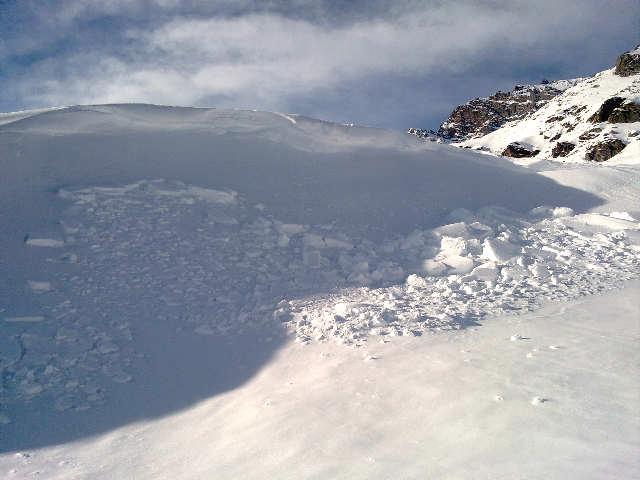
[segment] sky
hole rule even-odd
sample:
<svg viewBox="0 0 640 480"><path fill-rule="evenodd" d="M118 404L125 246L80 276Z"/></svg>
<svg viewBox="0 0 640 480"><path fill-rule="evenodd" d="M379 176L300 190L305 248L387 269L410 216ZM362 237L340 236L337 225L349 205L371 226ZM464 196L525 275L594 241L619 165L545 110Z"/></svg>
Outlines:
<svg viewBox="0 0 640 480"><path fill-rule="evenodd" d="M0 112L61 105L136 102L190 106L253 109L297 113L327 120L400 129L411 127L436 128L457 104L523 83L539 83L542 78L556 79L586 76L613 66L616 56L640 43L640 0L351 0L262 0L0 0Z"/></svg>

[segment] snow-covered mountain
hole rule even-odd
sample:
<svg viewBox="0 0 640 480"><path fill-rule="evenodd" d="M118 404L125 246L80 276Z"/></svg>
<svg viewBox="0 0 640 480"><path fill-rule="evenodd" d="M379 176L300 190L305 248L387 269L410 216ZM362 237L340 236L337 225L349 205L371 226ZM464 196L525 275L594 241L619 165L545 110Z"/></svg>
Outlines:
<svg viewBox="0 0 640 480"><path fill-rule="evenodd" d="M544 83L537 85L516 85L512 91L506 92L498 92L490 97L474 99L463 105L456 107L448 119L442 124L437 132L438 136L446 140L457 141L483 136L499 128L506 123L516 121L539 109L567 89L577 84L581 79L572 79Z"/></svg>
<svg viewBox="0 0 640 480"><path fill-rule="evenodd" d="M534 85L516 85L513 90L506 92L499 91L489 97L477 98L456 107L447 119L442 123L437 131L415 128L410 128L407 133L411 134L423 139L444 142L459 142L466 139L480 137L494 131L508 122L521 119L545 105L548 101L583 79L576 79L551 81L545 80L540 84Z"/></svg>
<svg viewBox="0 0 640 480"><path fill-rule="evenodd" d="M515 158L556 159L567 161L605 161L610 159L615 163L634 163L640 160L640 47L620 56L614 68L599 73L589 78L555 82L546 85L517 87L514 91L506 93L500 92L486 99L476 99L456 108L450 117L430 139L440 138L462 147L486 150L496 154Z"/></svg>
<svg viewBox="0 0 640 480"><path fill-rule="evenodd" d="M529 169L473 150L417 140L403 133L324 122L290 114L138 105L92 105L0 115L0 478L96 479L367 478L632 478L637 475L638 420L637 281L640 274L640 171L638 166L566 166L543 162Z"/></svg>

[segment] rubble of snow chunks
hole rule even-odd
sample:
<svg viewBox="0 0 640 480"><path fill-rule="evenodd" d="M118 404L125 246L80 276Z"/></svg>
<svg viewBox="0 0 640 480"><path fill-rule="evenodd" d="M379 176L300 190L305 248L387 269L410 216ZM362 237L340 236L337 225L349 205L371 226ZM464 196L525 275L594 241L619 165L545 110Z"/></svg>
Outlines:
<svg viewBox="0 0 640 480"><path fill-rule="evenodd" d="M539 207L525 216L500 208L452 211L445 226L390 237L381 243L343 233L334 226L290 224L273 217L266 206L249 204L240 193L207 189L155 179L121 187L93 187L59 192L70 203L61 221L59 239L27 238L25 248L47 249L50 255L42 270L52 274L28 283L43 309L27 317L6 317L3 321L38 327L13 336L15 355L2 359L2 404L49 393L54 396L53 408L83 410L103 400L105 378L123 384L133 379L129 368L135 355L135 332L142 322L162 322L195 335L227 335L258 328L286 329L300 342L332 340L358 347L373 335L384 338L463 328L494 314L532 310L547 300L563 300L612 288L640 274L640 224L626 212L575 215L569 208Z"/></svg>
<svg viewBox="0 0 640 480"><path fill-rule="evenodd" d="M523 217L499 208L484 208L474 213L464 210L452 211L450 224L431 230L417 231L406 237L388 242L359 262L361 283L378 284L375 266L382 262L390 269L403 272L404 281L390 280L378 288L364 287L310 299L298 299L281 305L278 316L287 316L300 341L334 338L345 343L360 344L370 335L388 336L419 335L426 331L463 328L489 315L532 310L545 301L564 300L609 289L640 274L640 224L625 213L614 213L610 216L594 214L575 215L570 208L539 207Z"/></svg>

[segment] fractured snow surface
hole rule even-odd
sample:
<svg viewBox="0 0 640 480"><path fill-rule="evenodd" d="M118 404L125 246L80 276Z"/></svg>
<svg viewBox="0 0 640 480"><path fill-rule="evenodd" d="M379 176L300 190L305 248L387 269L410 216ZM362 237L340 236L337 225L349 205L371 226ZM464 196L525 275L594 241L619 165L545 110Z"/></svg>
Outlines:
<svg viewBox="0 0 640 480"><path fill-rule="evenodd" d="M477 209L459 208L458 194L437 190L438 177L429 180L434 202L445 206L440 222L402 233L388 224L373 234L368 226L387 219L299 223L243 188L211 188L192 182L156 179L81 185L65 182L45 199L56 204L46 226L9 223L6 234L29 269L12 295L28 300L0 306L0 448L1 478L428 478L630 478L640 473L632 452L640 446L637 405L638 279L640 275L640 224L635 170L576 169L563 177L563 169L542 173L569 185L604 178L609 184L591 188L608 201L582 214L562 204L535 207L522 214L503 207L480 206L501 186L460 184L481 198ZM396 202L398 191L386 198L347 196L342 210L370 215L385 202ZM457 166L455 156L468 153L438 146L451 163L437 163L435 152L425 152L442 175L473 167L475 160ZM359 129L330 127L327 138L368 142ZM289 129L317 128L305 118L273 115ZM307 188L325 194L312 170L301 169ZM246 114L207 111L217 122L242 120ZM336 166L320 155L308 163L332 174ZM542 459L556 451L564 453L547 467ZM530 174L525 195L536 185Z"/></svg>
<svg viewBox="0 0 640 480"><path fill-rule="evenodd" d="M93 188L61 193L75 203L62 223L72 234L67 241L86 248L80 264L92 277L75 276L65 280L103 305L119 304L130 315L137 309L156 309L159 321L173 308L180 307L186 327L206 335L248 328L274 319L288 325L300 341L332 339L358 345L370 335L417 335L429 329L456 329L490 314L531 309L545 300L561 300L609 289L640 274L640 249L634 233L640 229L638 221L594 214L574 215L571 209L539 207L524 218L504 209L486 208L474 213L463 209L450 212L454 223L392 239L378 245L365 238L349 237L329 226L285 224L270 216L268 211L247 204L237 192L220 192L164 181L145 181L117 189ZM588 226L604 227L593 231L583 231ZM337 293L311 294L317 290Z"/></svg>
<svg viewBox="0 0 640 480"><path fill-rule="evenodd" d="M453 223L391 239L379 245L364 238L349 237L326 226L285 224L270 216L268 210L247 204L241 194L193 187L182 183L157 180L110 188L99 187L60 191L60 196L71 203L60 223L68 252L49 258L49 262L73 262L76 268L56 279L70 298L48 306L44 316L6 317L5 322L47 322L47 334L25 333L14 337L20 353L4 369L6 379L1 398L4 405L46 392L53 396L52 409L84 409L103 399L104 391L95 386L103 374L117 382L130 382L133 374L127 368L134 353L130 323L143 311L160 322L178 318L178 326L202 335L236 334L263 324L282 323L301 341L330 340L357 346L365 343L369 337L418 336L427 331L459 329L474 324L489 315L532 310L548 300L566 300L616 287L640 274L640 247L627 237L639 230L638 221L594 214L574 215L570 209L541 207L522 217L503 209L457 210L450 213ZM36 294L50 290L50 282L28 282ZM106 320L98 326L92 319L95 315Z"/></svg>

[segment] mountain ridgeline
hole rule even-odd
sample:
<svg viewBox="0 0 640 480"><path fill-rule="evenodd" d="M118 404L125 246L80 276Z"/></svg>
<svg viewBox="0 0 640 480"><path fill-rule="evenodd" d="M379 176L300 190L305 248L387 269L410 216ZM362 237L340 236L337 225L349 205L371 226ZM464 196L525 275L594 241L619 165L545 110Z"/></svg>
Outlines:
<svg viewBox="0 0 640 480"><path fill-rule="evenodd" d="M477 98L457 107L436 131L412 128L407 132L426 140L451 143L458 146L489 151L495 154L516 158L558 159L576 161L604 161L615 157L623 163L638 161L640 130L640 45L634 49L619 56L614 67L587 78L543 82L537 85L517 85L509 92L500 91L486 98Z"/></svg>

